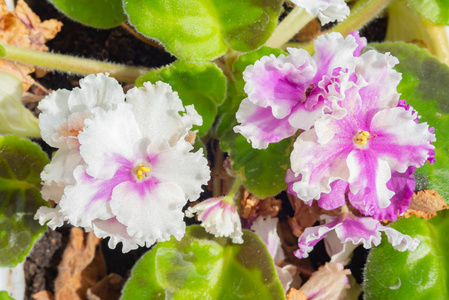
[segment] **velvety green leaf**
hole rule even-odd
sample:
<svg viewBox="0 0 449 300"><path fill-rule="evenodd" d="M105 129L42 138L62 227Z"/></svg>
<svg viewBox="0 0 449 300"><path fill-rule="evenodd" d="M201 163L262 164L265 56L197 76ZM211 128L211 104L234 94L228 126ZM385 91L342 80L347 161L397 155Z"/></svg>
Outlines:
<svg viewBox="0 0 449 300"><path fill-rule="evenodd" d="M38 119L22 104L21 100L23 89L21 81L11 74L6 72L0 72L0 134L15 134L25 136L40 137L40 129L38 123Z"/></svg>
<svg viewBox="0 0 449 300"><path fill-rule="evenodd" d="M198 134L201 136L207 133L212 124L217 113L217 106L222 103L225 97L226 87L226 79L221 70L215 64L207 62L197 63L182 61L178 61L167 67L152 71L136 80L136 85L141 87L146 80L154 83L158 81L162 81L171 85L174 91L178 93L184 105L188 105L193 104L198 113L203 117L203 126L193 128L199 130Z"/></svg>
<svg viewBox="0 0 449 300"><path fill-rule="evenodd" d="M0 300L15 300L11 297L10 297L6 291L0 291Z"/></svg>
<svg viewBox="0 0 449 300"><path fill-rule="evenodd" d="M97 28L101 28L105 29L115 27L126 21L126 16L123 10L122 0L75 0L77 1L69 0L49 0L57 9L64 13L69 17L83 24Z"/></svg>
<svg viewBox="0 0 449 300"><path fill-rule="evenodd" d="M46 227L40 226L38 222L34 220L34 216L38 208L48 203L41 198L39 189L41 180L40 175L45 165L49 163L47 156L38 146L27 139L12 135L10 136L0 137L0 266L5 267L13 267L23 260L31 248L36 239L44 232Z"/></svg>
<svg viewBox="0 0 449 300"><path fill-rule="evenodd" d="M395 229L414 238L418 238L421 242L415 251L398 252L384 238L379 246L373 249L369 254L364 274L364 285L365 299L369 300L386 299L412 299L416 300L423 299L449 299L448 275L449 265L449 241L447 237L447 229L449 225L449 217L446 210L429 221L415 217L407 219L401 218L390 226Z"/></svg>
<svg viewBox="0 0 449 300"><path fill-rule="evenodd" d="M449 25L449 2L446 0L408 0L408 1L415 11L419 13L422 17L435 24L442 25Z"/></svg>
<svg viewBox="0 0 449 300"><path fill-rule="evenodd" d="M428 162L422 167L417 170L415 174L417 190L428 189L436 190L444 199L449 200L449 187L446 182L449 182L449 71L449 67L441 63L426 51L414 45L398 42L394 43L370 44L370 46L383 53L388 52L397 57L400 62L394 69L402 73L402 80L398 87L398 91L402 94L400 99L404 99L416 109L421 117L420 122L427 122L430 126L435 128L435 132L437 140L434 144L436 149L436 162L431 166Z"/></svg>
<svg viewBox="0 0 449 300"><path fill-rule="evenodd" d="M0 57L5 57L7 53L6 52L5 47L4 49L3 45L0 44Z"/></svg>
<svg viewBox="0 0 449 300"><path fill-rule="evenodd" d="M249 0L245 1L237 0L155 0L151 1L143 0L126 0L125 5L125 10L132 25L141 33L149 37L160 41L171 53L184 60L195 61L212 60L226 53L229 48L245 52L255 49L263 44L269 37L275 28L283 1L279 0Z"/></svg>
<svg viewBox="0 0 449 300"><path fill-rule="evenodd" d="M241 102L246 96L244 89L243 72L247 66L253 64L258 60L264 56L272 54L279 56L283 51L267 47L263 47L255 51L240 56L235 62L233 66L233 82L228 83L228 88L227 97L223 105L219 107L219 113L215 125L215 135L221 139L221 146L223 150L229 152L233 165L234 170L238 171L244 186L257 196L261 198L275 195L286 188L285 176L290 164L289 156L292 150L293 140L289 138L278 143L272 144L266 149L262 150L253 149L250 143L240 134L234 133L233 128L237 123L235 116Z"/></svg>
<svg viewBox="0 0 449 300"><path fill-rule="evenodd" d="M229 238L216 238L205 232L201 226L196 225L187 227L186 234L181 241L177 241L173 238L169 241L160 243L142 257L133 268L131 275L123 290L122 300L141 299L258 299L284 299L283 289L278 280L271 257L262 241L252 232L244 230L244 244L233 244Z"/></svg>

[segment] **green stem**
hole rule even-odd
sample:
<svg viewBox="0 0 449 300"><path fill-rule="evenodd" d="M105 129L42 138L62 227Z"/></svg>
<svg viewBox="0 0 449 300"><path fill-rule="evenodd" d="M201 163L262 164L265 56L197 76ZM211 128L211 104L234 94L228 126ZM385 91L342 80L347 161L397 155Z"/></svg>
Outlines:
<svg viewBox="0 0 449 300"><path fill-rule="evenodd" d="M223 196L223 201L233 204L234 204L234 198L235 196L238 192L241 185L241 181L240 176L236 176L235 180L231 189L228 194L224 198Z"/></svg>
<svg viewBox="0 0 449 300"><path fill-rule="evenodd" d="M151 69L139 67L129 66L112 63L101 62L83 58L79 58L66 55L41 52L20 48L5 44L0 45L6 50L6 55L2 58L9 60L56 70L84 75L99 73L108 73L119 81L130 83L134 83L137 78L151 71Z"/></svg>
<svg viewBox="0 0 449 300"><path fill-rule="evenodd" d="M278 48L282 46L286 43L292 38L305 26L312 20L317 16L308 14L305 10L296 6L278 25L275 30L271 36L265 44L267 46L274 48Z"/></svg>
<svg viewBox="0 0 449 300"><path fill-rule="evenodd" d="M385 9L392 0L358 0L354 6L351 10L350 16L344 21L338 24L329 31L332 32L340 32L343 36L347 36L350 31L357 30L363 27L375 17L384 9Z"/></svg>
<svg viewBox="0 0 449 300"><path fill-rule="evenodd" d="M352 9L349 17L326 32L321 32L324 34L330 32L340 32L343 36L347 36L351 31L358 30L364 26L379 14L382 10L386 8L392 0L358 0ZM303 47L303 48L312 54L314 52L313 42Z"/></svg>

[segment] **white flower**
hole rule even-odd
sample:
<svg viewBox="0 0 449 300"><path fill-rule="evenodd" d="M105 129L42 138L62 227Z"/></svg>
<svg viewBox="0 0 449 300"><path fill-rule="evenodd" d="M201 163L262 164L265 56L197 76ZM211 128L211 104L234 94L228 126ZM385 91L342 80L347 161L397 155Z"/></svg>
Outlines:
<svg viewBox="0 0 449 300"><path fill-rule="evenodd" d="M76 88L71 91L65 89L61 89L54 92L45 97L39 104L38 108L42 111L39 117L39 126L41 130L41 134L44 141L51 146L59 149L55 154L50 164L47 165L41 175L43 182L42 194L44 199L48 200L50 199L58 203L62 195L65 186L74 183L73 171L78 165L82 163L82 158L79 153L79 146L78 137L79 133L83 131L85 119L89 117L93 108L100 107L106 110L110 109L119 103L124 103L125 96L120 85L115 79L103 74L89 75L80 80L80 88Z"/></svg>
<svg viewBox="0 0 449 300"><path fill-rule="evenodd" d="M207 232L213 234L217 237L231 237L233 243L243 243L242 235L243 237L240 218L231 199L219 197L220 198L210 198L194 206L187 209L185 213L187 217L193 217L193 214L197 213L198 219Z"/></svg>
<svg viewBox="0 0 449 300"><path fill-rule="evenodd" d="M192 106L183 107L177 93L172 91L170 86L159 81L155 86L146 82L142 88L134 88L127 93L125 102L114 101L103 105L85 105L87 112L83 113L84 119L76 137L52 134L52 142L65 143L70 147L72 137L79 145L79 155L81 159L77 164L68 166L74 181L66 185L59 205L63 220L67 220L75 226L82 226L88 231L93 230L98 237L110 237L109 246L114 247L121 241L124 253L140 246L150 246L154 243L169 240L171 235L180 240L185 232L182 209L187 202L196 200L202 190L201 185L206 184L210 177L207 162L201 150L193 153L191 144L184 139L193 125L200 125L203 121ZM97 87L96 95L102 97L107 93ZM50 175L58 170L49 167ZM42 221L46 219L41 214L36 216ZM94 94L90 101L95 102ZM69 96L69 100L76 96Z"/></svg>
<svg viewBox="0 0 449 300"><path fill-rule="evenodd" d="M320 20L321 24L324 25L330 22L337 21L343 21L350 14L350 10L344 0L292 0L293 3L300 7L305 9L307 13L313 15L317 15Z"/></svg>

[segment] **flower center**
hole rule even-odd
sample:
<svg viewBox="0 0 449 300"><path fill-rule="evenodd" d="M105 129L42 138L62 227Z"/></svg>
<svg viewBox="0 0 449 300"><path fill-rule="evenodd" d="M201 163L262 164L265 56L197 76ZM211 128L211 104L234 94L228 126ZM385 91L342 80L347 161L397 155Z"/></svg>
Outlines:
<svg viewBox="0 0 449 300"><path fill-rule="evenodd" d="M371 136L369 132L367 131L359 131L354 137L354 143L361 146L365 145L369 142L368 141L376 137L376 135Z"/></svg>
<svg viewBox="0 0 449 300"><path fill-rule="evenodd" d="M150 168L142 164L136 166L134 172L138 180L142 180L144 178L142 177L147 177L149 172L150 172Z"/></svg>

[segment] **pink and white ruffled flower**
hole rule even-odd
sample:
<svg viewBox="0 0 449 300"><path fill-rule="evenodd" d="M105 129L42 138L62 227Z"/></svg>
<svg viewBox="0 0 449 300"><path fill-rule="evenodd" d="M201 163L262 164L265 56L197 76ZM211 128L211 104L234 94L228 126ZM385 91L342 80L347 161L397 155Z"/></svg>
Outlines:
<svg viewBox="0 0 449 300"><path fill-rule="evenodd" d="M372 245L376 246L380 244L382 238L380 233L383 232L387 235L389 243L397 250L402 252L407 250L414 251L419 245L419 240L403 234L392 228L381 225L379 221L368 217L357 218L349 214L343 214L336 217L332 217L324 215L322 219L326 221L326 224L307 228L298 240L299 249L295 251L295 255L299 258L307 258L309 254L313 249L316 244L332 231L334 231L341 242L344 243L363 244L364 249L370 249Z"/></svg>
<svg viewBox="0 0 449 300"><path fill-rule="evenodd" d="M84 119L84 126L77 136L79 151L82 161L73 171L74 183L66 186L59 204L61 216L73 225L83 227L88 231L93 230L98 237L110 237L109 246L114 247L121 241L124 253L140 246L150 246L154 243L168 240L172 236L180 240L185 232L182 208L188 201L195 201L210 177L208 166L201 149L195 153L191 152L193 146L184 139L193 125L201 125L202 120L192 106L183 107L177 93L172 91L170 86L159 81L154 86L146 82L142 88L133 88L126 94L126 102L110 105L106 111L103 107L91 107L89 116ZM37 218L44 219L38 213Z"/></svg>
<svg viewBox="0 0 449 300"><path fill-rule="evenodd" d="M337 21L343 21L350 14L350 10L344 0L290 0L299 7L304 8L306 12L312 15L317 15L320 20L321 24L324 25L330 22Z"/></svg>
<svg viewBox="0 0 449 300"><path fill-rule="evenodd" d="M381 54L372 50L361 55L355 72L357 76L357 85L347 90L345 100L337 102L346 112L345 118L337 118L331 115L325 115L316 122L314 128L302 133L295 142L291 158L293 174L290 178L292 191L305 202L318 198L322 205L328 204L332 206L344 204L345 191L349 191L348 196L350 203L366 215L381 216L380 209L388 208L393 201L393 197L400 192L406 193L409 198L412 193L402 190L400 186L408 186L413 169L421 166L434 155L434 146L435 136L426 123L416 124L417 112L399 105L399 96L396 89L402 76L391 68L398 63L397 59L387 54ZM398 199L397 205L407 207L409 199L404 200Z"/></svg>
<svg viewBox="0 0 449 300"><path fill-rule="evenodd" d="M243 235L240 217L233 202L232 198L228 197L220 197L216 198L211 198L199 203L192 207L190 207L185 211L186 217L193 217L196 213L198 219L207 232L213 234L217 237L228 237L232 238L232 242L241 244L243 241L242 237Z"/></svg>
<svg viewBox="0 0 449 300"><path fill-rule="evenodd" d="M335 103L344 99L346 90L351 88L355 83L352 75L356 65L356 58L360 53L360 48L366 44L365 39L360 39L357 32L345 38L339 33L330 33L317 38L314 44L315 52L313 58L303 49L288 48L289 56L281 55L277 58L273 55L263 57L253 65L247 67L242 76L246 82L245 89L248 97L243 100L236 115L237 121L242 125L235 126L234 131L241 134L251 141L254 148L260 149L267 148L270 143L277 142L287 137L294 135L298 129L307 130L325 113L331 113L339 119L346 113L338 107Z"/></svg>

